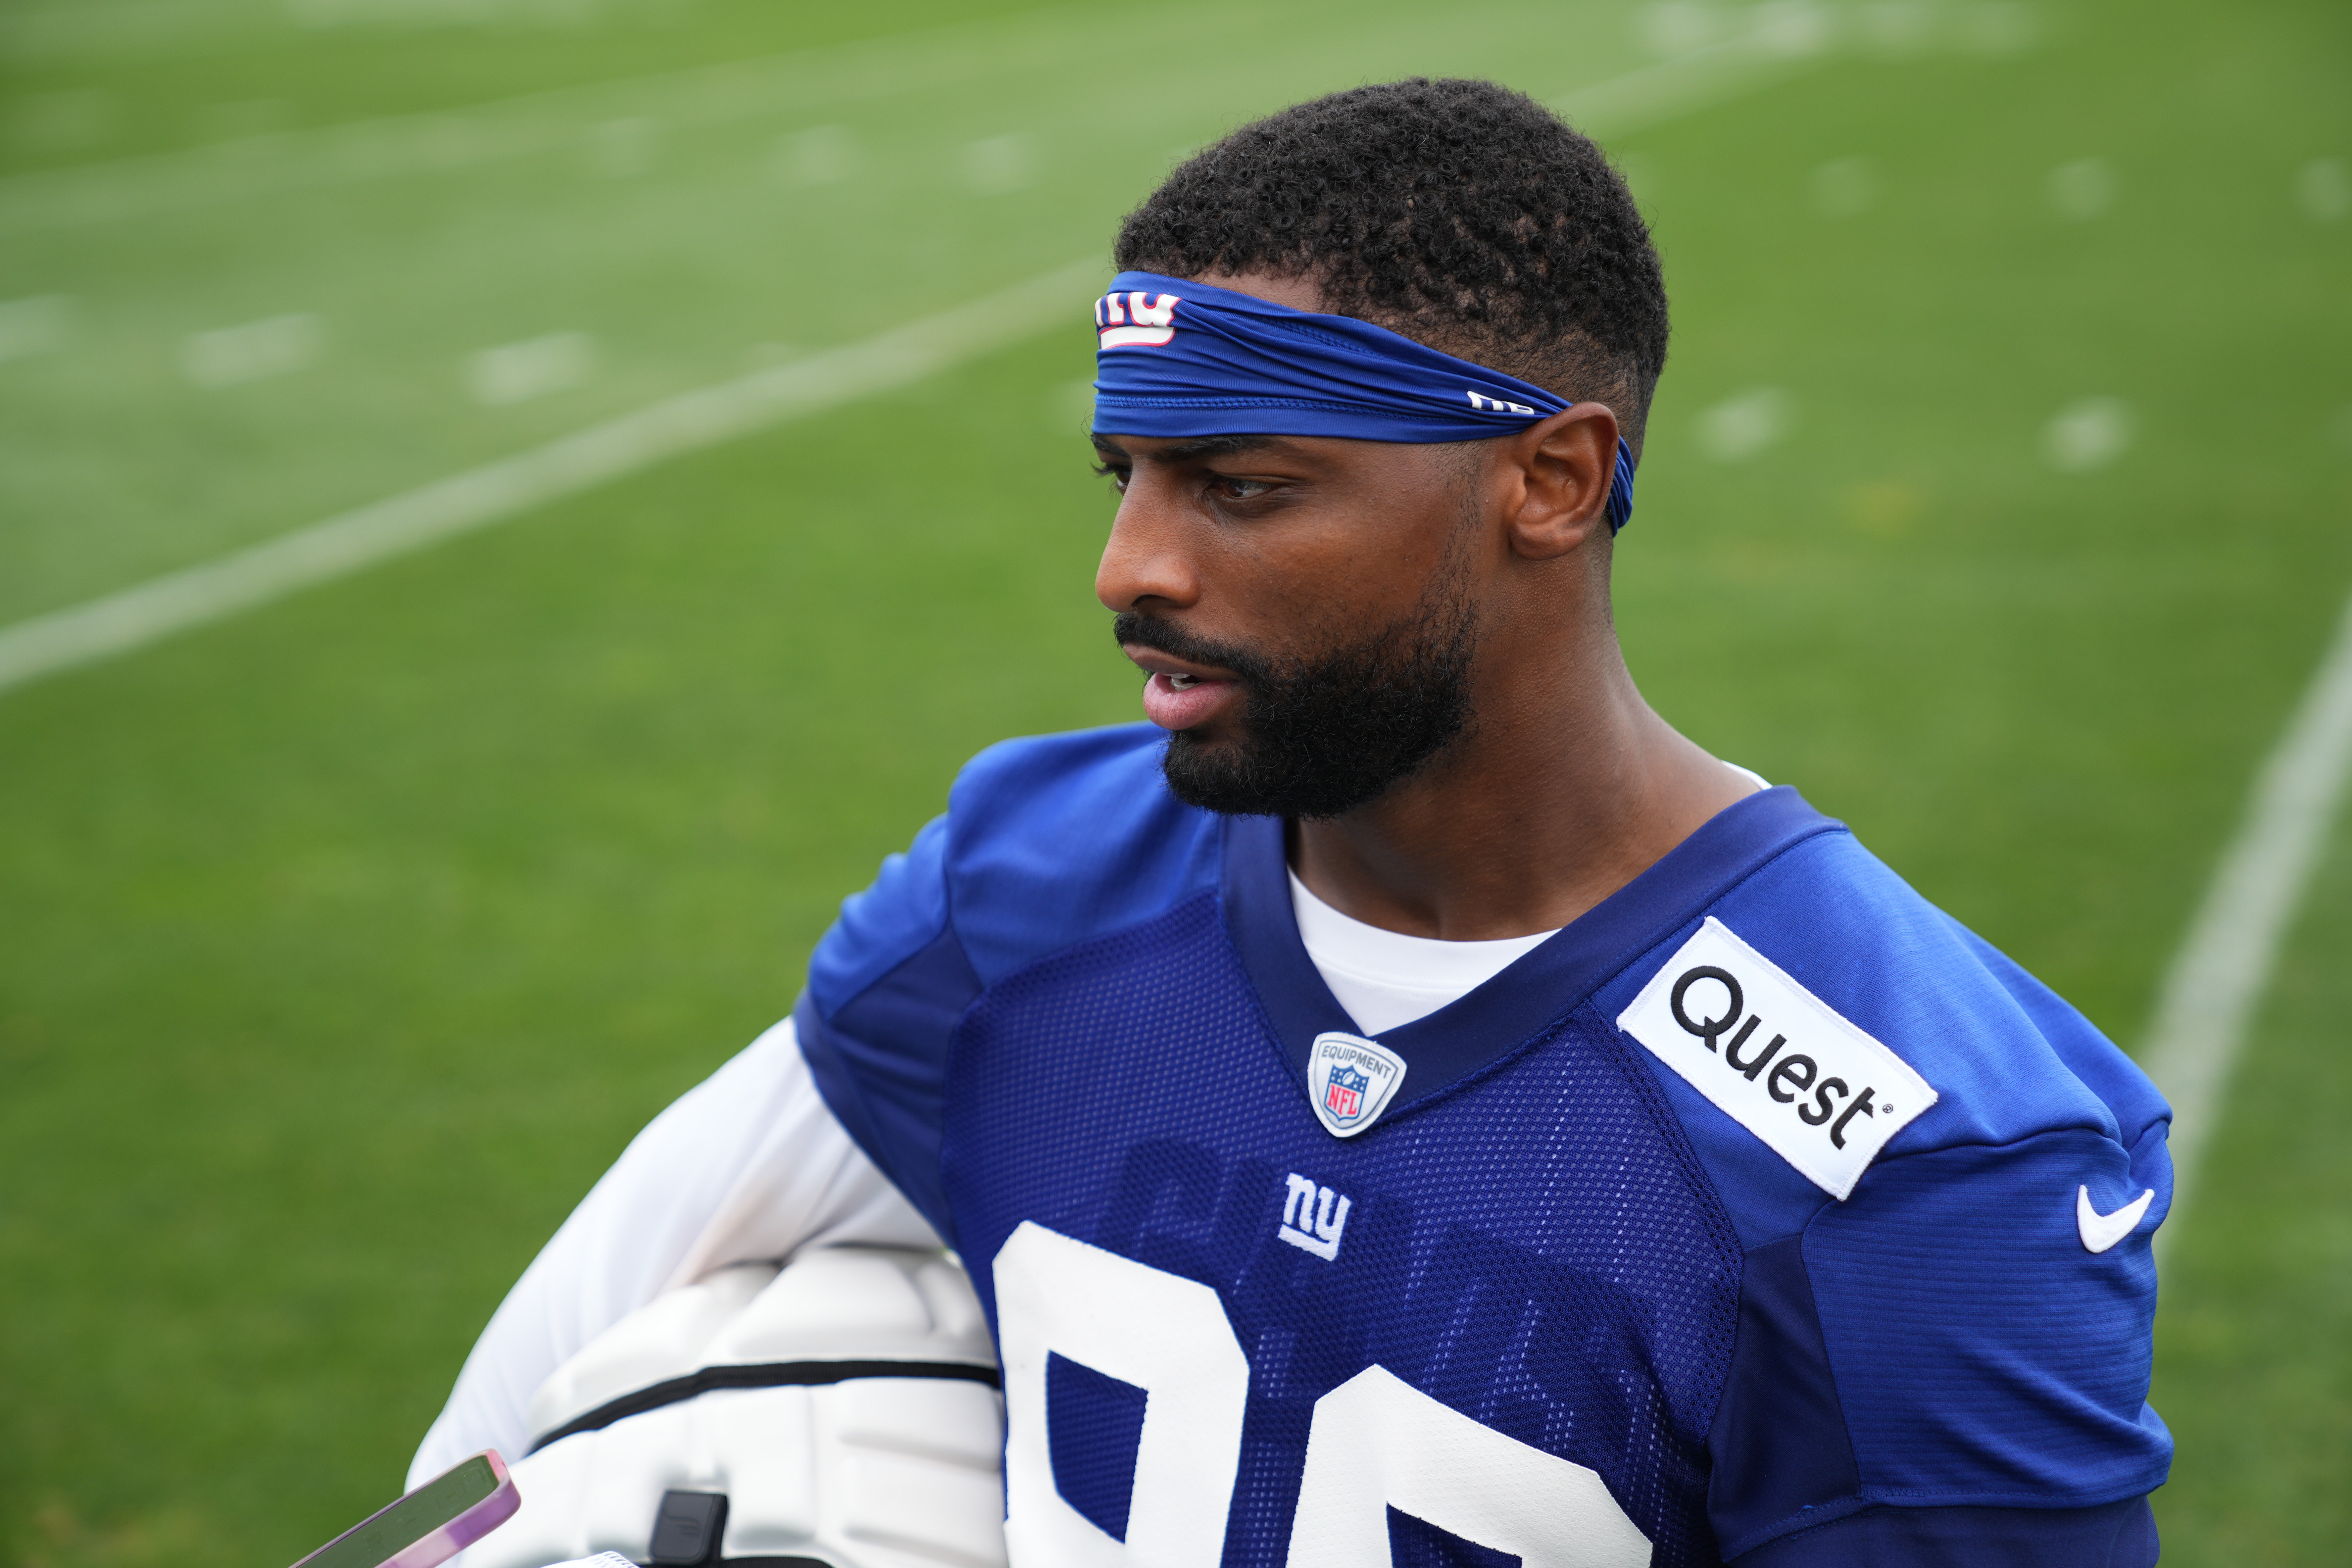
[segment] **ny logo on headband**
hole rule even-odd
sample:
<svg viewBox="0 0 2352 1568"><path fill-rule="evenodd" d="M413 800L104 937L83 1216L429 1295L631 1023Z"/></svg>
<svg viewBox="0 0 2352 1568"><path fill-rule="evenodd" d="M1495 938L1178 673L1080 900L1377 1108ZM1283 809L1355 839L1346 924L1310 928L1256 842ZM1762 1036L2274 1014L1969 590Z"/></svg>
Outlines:
<svg viewBox="0 0 2352 1568"><path fill-rule="evenodd" d="M1099 300L1095 307L1101 349L1134 346L1165 346L1174 336L1173 316L1180 297L1163 292L1147 302L1147 294L1138 291L1123 294L1113 292Z"/></svg>

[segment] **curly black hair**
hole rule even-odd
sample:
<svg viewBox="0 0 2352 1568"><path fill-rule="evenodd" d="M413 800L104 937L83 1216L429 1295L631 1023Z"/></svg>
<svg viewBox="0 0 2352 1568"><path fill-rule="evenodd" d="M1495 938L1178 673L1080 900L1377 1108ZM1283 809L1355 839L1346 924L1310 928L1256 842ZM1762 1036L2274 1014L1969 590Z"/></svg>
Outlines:
<svg viewBox="0 0 2352 1568"><path fill-rule="evenodd" d="M1669 324L1660 262L1631 194L1598 146L1528 96L1484 80L1413 79L1334 92L1242 127L1182 163L1122 223L1114 249L1118 267L1191 278L1255 271L1315 279L1330 310L1372 322L1568 396L1608 403L1637 455L1651 395L1665 361Z"/></svg>

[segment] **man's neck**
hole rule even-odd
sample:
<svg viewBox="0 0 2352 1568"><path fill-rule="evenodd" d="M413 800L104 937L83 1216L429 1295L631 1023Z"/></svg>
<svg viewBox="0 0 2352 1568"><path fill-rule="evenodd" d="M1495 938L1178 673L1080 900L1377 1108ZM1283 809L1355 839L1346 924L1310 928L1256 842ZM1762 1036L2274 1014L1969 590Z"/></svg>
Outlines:
<svg viewBox="0 0 2352 1568"><path fill-rule="evenodd" d="M1355 919L1398 932L1449 940L1485 940L1533 933L1565 926L1638 876L1723 808L1754 790L1755 784L1676 732L1640 698L1612 638L1563 677L1516 680L1505 690L1483 693L1475 726L1430 766L1371 804L1340 818L1292 824L1289 857L1300 878L1319 899Z"/></svg>

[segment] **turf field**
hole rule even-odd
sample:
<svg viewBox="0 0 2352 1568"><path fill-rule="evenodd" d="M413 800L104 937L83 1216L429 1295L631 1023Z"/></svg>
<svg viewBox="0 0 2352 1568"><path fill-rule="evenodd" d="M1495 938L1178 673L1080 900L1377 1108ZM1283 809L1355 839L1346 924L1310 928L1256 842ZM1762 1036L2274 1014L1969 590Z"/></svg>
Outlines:
<svg viewBox="0 0 2352 1568"><path fill-rule="evenodd" d="M1405 72L1486 74L1591 110L1657 225L1678 327L1621 564L1621 617L1637 677L1686 731L1844 817L1909 878L2132 1043L2254 774L2319 656L2352 577L2352 16L2323 4L1488 5L1209 5L1175 12L905 4L823 9L732 0L56 0L0 15L0 625L76 604L689 390L849 342L1103 252L1111 225L1172 159L1242 118L1327 88ZM408 1455L501 1289L637 1125L784 1010L832 907L937 807L958 762L998 736L1130 717L1135 686L1087 591L1108 508L1078 440L1091 345L1077 289L1067 325L892 392L674 462L139 653L0 694L0 1546L29 1568L227 1568L289 1561L394 1492ZM2167 1271L2156 1398L2181 1444L2159 1510L2169 1563L2337 1563L2352 1535L2352 846L2340 830L2293 936ZM1756 26L1780 41L1744 75L1676 65Z"/></svg>

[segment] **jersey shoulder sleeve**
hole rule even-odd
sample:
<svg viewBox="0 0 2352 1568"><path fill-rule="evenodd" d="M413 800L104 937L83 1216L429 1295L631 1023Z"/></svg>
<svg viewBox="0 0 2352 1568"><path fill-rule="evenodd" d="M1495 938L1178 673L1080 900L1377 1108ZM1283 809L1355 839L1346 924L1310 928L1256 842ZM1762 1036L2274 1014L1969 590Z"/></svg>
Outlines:
<svg viewBox="0 0 2352 1568"><path fill-rule="evenodd" d="M979 976L989 986L1055 951L1153 917L1174 902L1216 883L1218 819L1176 800L1160 773L1166 731L1146 722L1003 743L983 752L968 766L951 794L946 864L955 930Z"/></svg>
<svg viewBox="0 0 2352 1568"><path fill-rule="evenodd" d="M1842 829L1804 838L1723 892L1602 989L1595 1003L1644 1049L1748 1247L1800 1232L1826 1204L1851 1205L1896 1162L1945 1149L2019 1147L2041 1137L2081 1136L2127 1150L2160 1141L2170 1113L2147 1077L2087 1020L2025 971L1920 896Z"/></svg>
<svg viewBox="0 0 2352 1568"><path fill-rule="evenodd" d="M2150 1242L2171 1195L2164 1101L2129 1058L2046 987L1922 898L1843 832L1807 838L1731 889L1609 988L1622 1027L1644 1049L1747 1248L1734 1362L1713 1434L1711 1511L1727 1559L1875 1510L1958 1510L1936 1527L1954 1530L2008 1508L2046 1520L2140 1498L2166 1478L2171 1441L2147 1405L2155 1284ZM2024 1562L1992 1544L1952 1562Z"/></svg>
<svg viewBox="0 0 2352 1568"><path fill-rule="evenodd" d="M937 1162L948 1052L960 1018L984 989L1063 947L1147 919L1216 879L1214 820L1175 801L1160 773L1163 731L1141 724L1005 742L979 753L958 775L945 814L920 829L908 851L887 858L872 887L850 898L811 956L807 987L795 1012L801 1046L825 1100L849 1132L943 1237L953 1237Z"/></svg>

